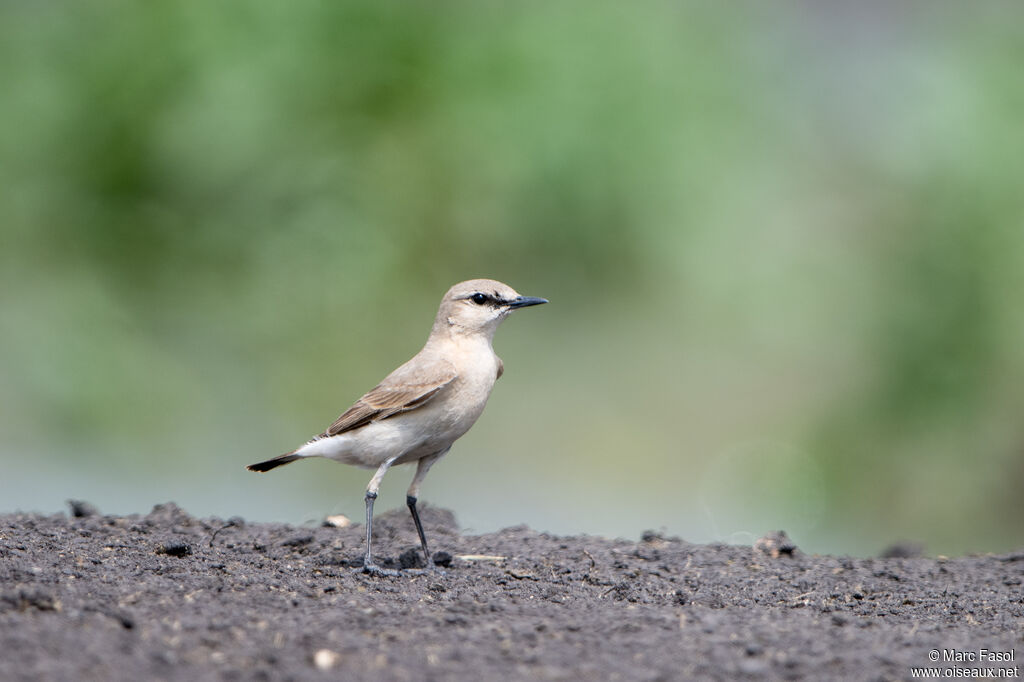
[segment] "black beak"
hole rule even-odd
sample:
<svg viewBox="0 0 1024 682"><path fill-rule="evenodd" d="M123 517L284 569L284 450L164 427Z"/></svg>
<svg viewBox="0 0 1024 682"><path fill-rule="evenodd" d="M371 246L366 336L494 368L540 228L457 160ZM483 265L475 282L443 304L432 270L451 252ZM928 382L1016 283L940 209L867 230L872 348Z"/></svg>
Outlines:
<svg viewBox="0 0 1024 682"><path fill-rule="evenodd" d="M536 297L530 297L520 296L507 303L508 307L514 309L532 306L541 304L545 304L549 302L547 299Z"/></svg>

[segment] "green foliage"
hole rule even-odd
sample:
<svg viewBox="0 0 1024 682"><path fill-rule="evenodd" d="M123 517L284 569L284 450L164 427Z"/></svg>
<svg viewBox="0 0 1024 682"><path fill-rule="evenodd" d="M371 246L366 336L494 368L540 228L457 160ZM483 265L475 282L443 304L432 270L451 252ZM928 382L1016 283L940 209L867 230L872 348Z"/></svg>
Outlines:
<svg viewBox="0 0 1024 682"><path fill-rule="evenodd" d="M1000 549L1024 542L1024 426L1024 313L1018 299L1024 288L1024 151L1021 13L1014 4L942 7L926 2L870 12L836 6L695 6L655 3L123 3L7 3L0 7L0 326L0 447L22 467L0 484L9 505L50 507L95 489L101 509L172 496L198 513L279 515L313 489L308 515L320 514L345 492L346 510L358 514L360 473L309 467L274 481L247 479L240 466L295 446L420 346L442 291L460 279L488 275L554 302L508 322L496 342L509 368L483 420L429 483L469 524L531 523L556 530L635 534L643 526L665 526L696 539L735 539L781 525L811 549L863 552L902 537L926 540L934 551ZM534 506L494 508L493 480ZM107 484L79 476L101 468Z"/></svg>

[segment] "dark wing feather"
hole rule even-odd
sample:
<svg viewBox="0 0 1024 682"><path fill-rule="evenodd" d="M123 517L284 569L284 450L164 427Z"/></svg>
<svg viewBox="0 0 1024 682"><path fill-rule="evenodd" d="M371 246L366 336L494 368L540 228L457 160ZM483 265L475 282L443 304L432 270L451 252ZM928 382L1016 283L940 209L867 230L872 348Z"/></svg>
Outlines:
<svg viewBox="0 0 1024 682"><path fill-rule="evenodd" d="M442 367L436 368L430 380L420 377L403 378L402 368L391 375L383 382L362 397L336 420L320 437L334 436L363 426L373 421L382 420L397 414L415 409L427 403L439 392L456 378L455 370L445 363Z"/></svg>

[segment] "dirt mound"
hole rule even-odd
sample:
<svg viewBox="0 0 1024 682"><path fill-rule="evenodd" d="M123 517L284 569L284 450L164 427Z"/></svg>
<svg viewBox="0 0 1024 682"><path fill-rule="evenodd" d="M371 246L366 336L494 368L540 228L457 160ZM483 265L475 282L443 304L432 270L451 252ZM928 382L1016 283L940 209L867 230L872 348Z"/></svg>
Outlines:
<svg viewBox="0 0 1024 682"><path fill-rule="evenodd" d="M784 534L763 539L760 547L691 544L649 532L638 541L552 536L519 526L484 535L461 535L450 511L424 506L423 516L432 548L452 554L449 568L428 574L405 569L398 578L364 576L356 568L362 552L362 527L301 527L193 517L172 504L158 505L148 516L104 517L88 504L76 502L72 514L0 516L0 678L7 680L277 679L472 680L545 679L910 679L912 667L1013 668L1017 661L978 661L979 651L1024 653L1024 554L946 559L909 558L857 559L803 554ZM382 565L405 566L419 545L411 521L403 510L380 515L375 523L375 549Z"/></svg>

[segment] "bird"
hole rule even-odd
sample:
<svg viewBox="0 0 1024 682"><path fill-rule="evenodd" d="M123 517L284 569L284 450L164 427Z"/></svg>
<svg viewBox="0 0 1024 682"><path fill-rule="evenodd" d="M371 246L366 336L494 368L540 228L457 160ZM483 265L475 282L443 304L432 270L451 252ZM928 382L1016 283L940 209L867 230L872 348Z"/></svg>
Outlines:
<svg viewBox="0 0 1024 682"><path fill-rule="evenodd" d="M321 457L376 471L365 489L366 535L362 572L391 576L397 573L374 564L372 554L373 507L383 477L393 465L416 462L417 467L405 499L417 531L428 569L433 566L417 506L420 488L428 472L475 423L485 407L496 380L503 375L504 365L492 347L494 334L501 322L518 309L548 303L546 298L519 295L511 286L491 279L472 279L455 284L443 296L428 339L422 349L344 411L327 429L293 451L247 466L250 471L265 472L304 458Z"/></svg>

